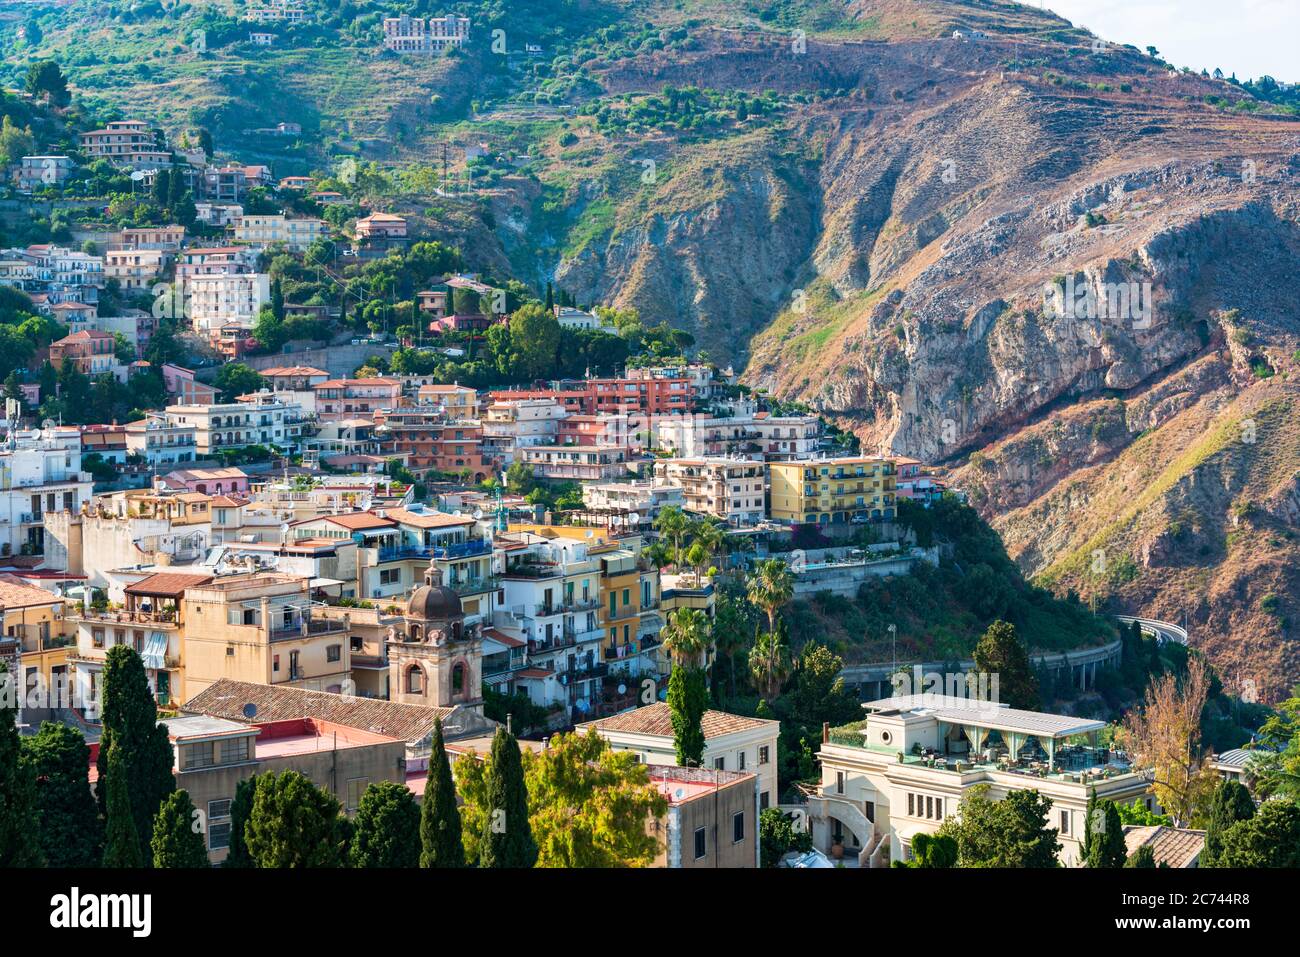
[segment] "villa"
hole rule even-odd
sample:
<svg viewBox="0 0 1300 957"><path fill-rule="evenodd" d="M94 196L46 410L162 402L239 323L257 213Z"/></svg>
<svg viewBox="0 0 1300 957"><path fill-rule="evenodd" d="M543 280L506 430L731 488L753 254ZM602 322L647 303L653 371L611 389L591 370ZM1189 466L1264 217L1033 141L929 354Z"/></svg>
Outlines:
<svg viewBox="0 0 1300 957"><path fill-rule="evenodd" d="M1058 829L1062 864L1078 866L1090 790L1100 799L1125 804L1141 803L1156 811L1147 776L1133 768L1124 752L1098 745L1098 734L1107 726L1101 721L1015 709L992 701L932 694L887 698L865 704L866 719L840 729L824 728L820 751L821 781L809 794L808 819L815 847L863 867L888 866L890 859L909 860L912 840L919 833L934 834L948 817L957 813L962 798L974 785L991 785L990 799L1000 800L1013 790L1033 789L1052 801L1049 826Z"/></svg>

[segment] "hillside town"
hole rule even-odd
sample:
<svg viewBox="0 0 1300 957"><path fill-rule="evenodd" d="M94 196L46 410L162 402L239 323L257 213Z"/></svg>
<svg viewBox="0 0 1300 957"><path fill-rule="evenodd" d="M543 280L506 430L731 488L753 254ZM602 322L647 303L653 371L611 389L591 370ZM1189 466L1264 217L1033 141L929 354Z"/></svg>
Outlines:
<svg viewBox="0 0 1300 957"><path fill-rule="evenodd" d="M31 796L0 803L0 864L80 868L557 867L868 869L979 867L1168 868L1272 866L1291 816L1299 699L1274 712L1238 707L1175 623L1110 611L1021 574L971 500L954 452L916 458L864 442L861 422L774 394L710 355L685 327L649 320L623 300L583 301L554 277L525 282L407 208L357 188L376 169L349 156L306 175L229 146L198 126L170 137L148 115L66 113L67 82L52 61L4 96L33 123L8 130L0 257L0 689L0 787ZM468 16L382 16L380 51L406 66L458 55L482 36ZM313 14L302 0L242 5L250 45L270 47ZM453 150L464 165L495 149L466 134ZM297 137L302 129L287 118L257 137ZM1223 725L1200 737L1207 708Z"/></svg>

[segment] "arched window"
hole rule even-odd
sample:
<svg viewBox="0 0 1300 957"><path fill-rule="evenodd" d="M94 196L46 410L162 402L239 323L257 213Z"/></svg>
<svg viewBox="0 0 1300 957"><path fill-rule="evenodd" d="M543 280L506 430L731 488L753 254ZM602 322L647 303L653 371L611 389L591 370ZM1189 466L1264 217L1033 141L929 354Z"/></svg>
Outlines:
<svg viewBox="0 0 1300 957"><path fill-rule="evenodd" d="M451 691L454 697L464 694L466 681L466 670L464 662L458 662L453 668L451 678Z"/></svg>
<svg viewBox="0 0 1300 957"><path fill-rule="evenodd" d="M406 693L411 694L423 694L423 674L418 665L412 667L407 671L406 678Z"/></svg>
<svg viewBox="0 0 1300 957"><path fill-rule="evenodd" d="M422 630L420 625L411 625L409 629L409 640L413 642L419 642L422 637Z"/></svg>

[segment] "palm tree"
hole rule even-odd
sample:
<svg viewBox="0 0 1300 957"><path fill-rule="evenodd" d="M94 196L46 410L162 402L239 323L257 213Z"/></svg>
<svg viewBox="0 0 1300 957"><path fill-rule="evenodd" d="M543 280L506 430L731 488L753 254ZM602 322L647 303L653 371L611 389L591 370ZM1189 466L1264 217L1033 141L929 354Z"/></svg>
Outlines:
<svg viewBox="0 0 1300 957"><path fill-rule="evenodd" d="M747 596L751 602L764 609L769 621L769 634L775 632L777 612L793 598L794 584L793 576L785 562L776 558L769 558L757 563L747 580Z"/></svg>
<svg viewBox="0 0 1300 957"><path fill-rule="evenodd" d="M758 632L749 656L750 672L756 684L769 700L779 696L781 687L793 671L793 663L785 636L785 626L782 622L774 631L766 633Z"/></svg>
<svg viewBox="0 0 1300 957"><path fill-rule="evenodd" d="M680 562L681 556L681 542L689 527L689 520L684 512L676 506L668 506L660 511L653 523L656 530L672 542L672 555L675 564Z"/></svg>
<svg viewBox="0 0 1300 957"><path fill-rule="evenodd" d="M692 561L696 568L697 579L701 578L703 568L710 564L714 557L722 553L725 549L727 542L727 536L723 526L719 523L708 520L702 520L693 527L693 543L691 547L692 552L699 546L699 554L702 560L698 562Z"/></svg>
<svg viewBox="0 0 1300 957"><path fill-rule="evenodd" d="M697 609L680 608L668 616L668 620L661 632L663 647L671 653L674 660L686 665L699 665L711 645L711 623L705 613Z"/></svg>

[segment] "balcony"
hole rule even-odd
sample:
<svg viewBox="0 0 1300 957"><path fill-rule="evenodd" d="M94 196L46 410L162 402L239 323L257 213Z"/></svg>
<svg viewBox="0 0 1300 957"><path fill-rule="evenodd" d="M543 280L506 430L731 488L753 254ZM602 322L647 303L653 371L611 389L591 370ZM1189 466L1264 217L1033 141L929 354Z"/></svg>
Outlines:
<svg viewBox="0 0 1300 957"><path fill-rule="evenodd" d="M175 624L177 620L177 612L171 609L155 612L149 612L134 610L93 610L70 614L68 618L112 623L156 625L161 624Z"/></svg>
<svg viewBox="0 0 1300 957"><path fill-rule="evenodd" d="M432 558L448 560L492 554L492 542L482 539L473 539L468 541L454 543L447 545L406 545L383 547L379 548L379 561L387 561L408 558Z"/></svg>

